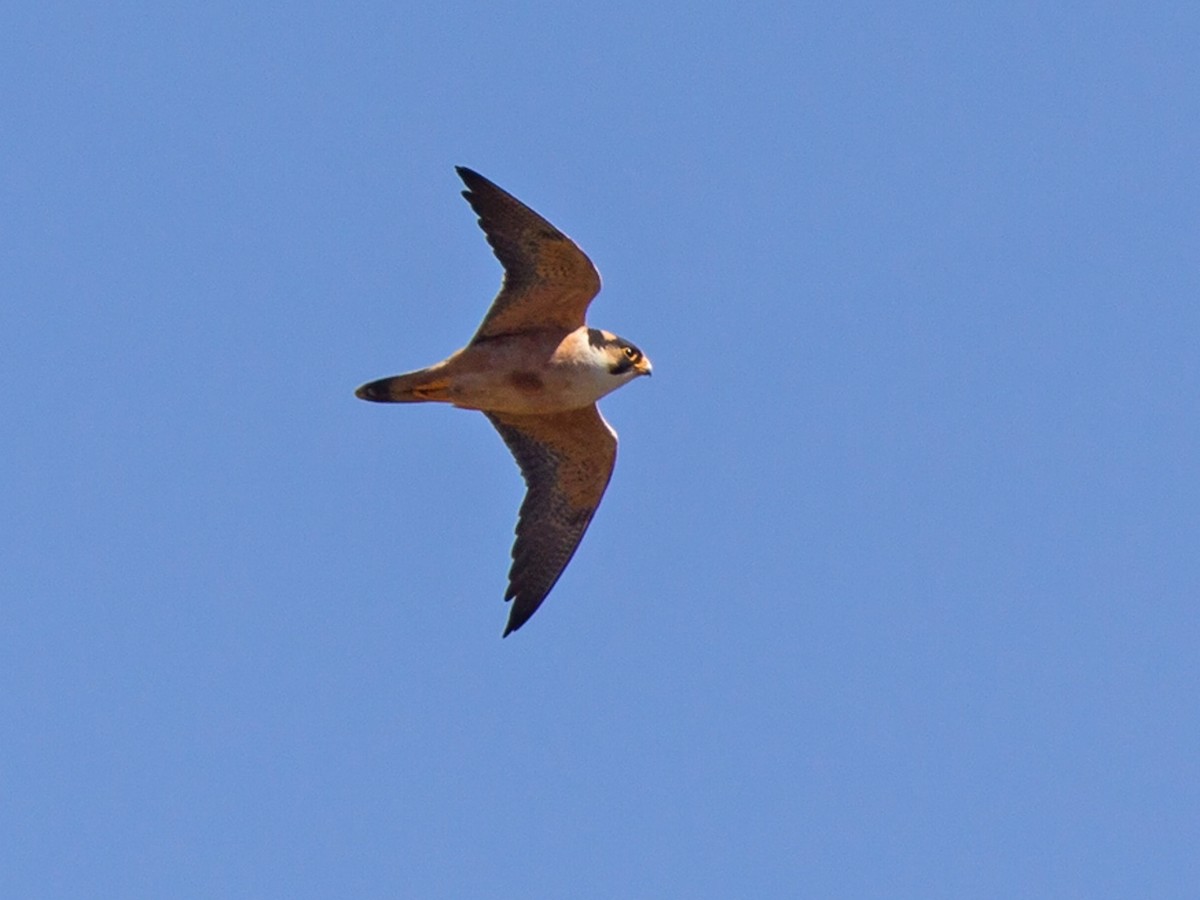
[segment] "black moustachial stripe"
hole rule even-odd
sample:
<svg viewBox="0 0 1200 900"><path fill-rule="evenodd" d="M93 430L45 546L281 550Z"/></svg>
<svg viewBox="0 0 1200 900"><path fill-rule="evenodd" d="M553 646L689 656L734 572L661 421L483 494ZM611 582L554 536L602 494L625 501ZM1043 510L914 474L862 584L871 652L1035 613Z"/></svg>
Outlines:
<svg viewBox="0 0 1200 900"><path fill-rule="evenodd" d="M591 346L601 350L615 347L620 351L617 360L610 368L610 372L615 375L624 373L631 369L637 361L641 359L643 354L634 344L614 335L610 336L601 330L593 328L588 328L588 341ZM632 355L625 352L627 349L632 351Z"/></svg>

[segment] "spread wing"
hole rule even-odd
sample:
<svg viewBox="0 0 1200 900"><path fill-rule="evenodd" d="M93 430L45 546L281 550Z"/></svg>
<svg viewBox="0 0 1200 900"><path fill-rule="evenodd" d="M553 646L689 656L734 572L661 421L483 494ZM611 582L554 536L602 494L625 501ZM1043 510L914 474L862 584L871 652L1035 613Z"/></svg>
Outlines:
<svg viewBox="0 0 1200 900"><path fill-rule="evenodd" d="M545 415L515 415L504 413L486 413L518 462L528 489L520 509L506 596L513 604L504 635L516 630L530 618L554 586L579 545L608 484L615 463L617 436L595 406Z"/></svg>
<svg viewBox="0 0 1200 900"><path fill-rule="evenodd" d="M505 271L502 287L471 342L525 330L555 328L567 333L584 325L587 306L600 290L600 277L588 257L566 236L538 214L482 176L464 167L455 167L468 189L462 193L479 217L479 223Z"/></svg>

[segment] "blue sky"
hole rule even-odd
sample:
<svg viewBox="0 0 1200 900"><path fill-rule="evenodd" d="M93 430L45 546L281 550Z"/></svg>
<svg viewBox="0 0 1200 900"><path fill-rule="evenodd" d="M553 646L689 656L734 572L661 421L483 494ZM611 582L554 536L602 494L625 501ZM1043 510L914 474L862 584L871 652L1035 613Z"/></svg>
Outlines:
<svg viewBox="0 0 1200 900"><path fill-rule="evenodd" d="M1199 14L1192 4L639 4L451 3L435 4L24 4L0 28L2 228L0 329L6 535L0 543L0 894L15 897L1191 897L1199 884L1200 423L1200 175ZM503 592L521 477L484 417L443 407L380 407L353 398L358 383L437 361L470 337L501 274L462 198L453 164L475 167L579 240L606 278L589 320L645 348L656 370L600 404L623 439L615 477L582 548L538 616L503 642Z"/></svg>

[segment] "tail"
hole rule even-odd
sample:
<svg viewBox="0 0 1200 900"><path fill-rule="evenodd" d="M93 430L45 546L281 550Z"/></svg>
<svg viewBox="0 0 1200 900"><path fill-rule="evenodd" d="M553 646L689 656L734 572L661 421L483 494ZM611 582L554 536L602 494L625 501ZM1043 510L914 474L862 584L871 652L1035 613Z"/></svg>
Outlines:
<svg viewBox="0 0 1200 900"><path fill-rule="evenodd" d="M417 371L380 379L363 385L354 392L358 398L375 402L398 403L406 403L448 400L447 391L449 384L445 378L427 369Z"/></svg>

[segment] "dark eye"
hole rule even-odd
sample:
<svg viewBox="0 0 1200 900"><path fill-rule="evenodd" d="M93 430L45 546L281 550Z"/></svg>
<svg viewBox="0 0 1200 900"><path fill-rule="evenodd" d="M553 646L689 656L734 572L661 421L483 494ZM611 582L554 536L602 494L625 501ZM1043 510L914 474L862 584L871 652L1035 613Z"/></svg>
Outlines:
<svg viewBox="0 0 1200 900"><path fill-rule="evenodd" d="M636 360L640 354L635 348L627 346L623 348L625 356L632 361L636 361Z"/></svg>

